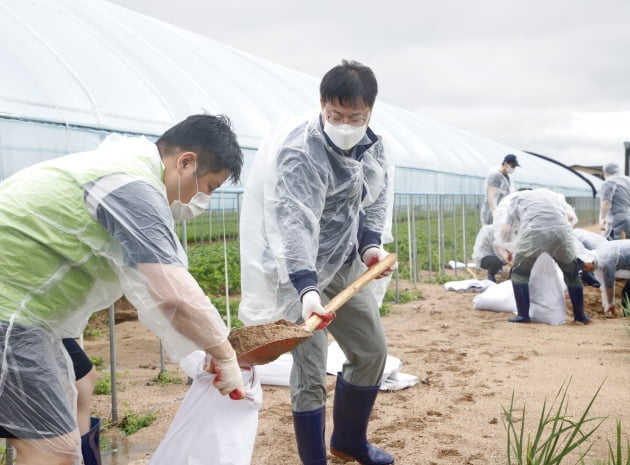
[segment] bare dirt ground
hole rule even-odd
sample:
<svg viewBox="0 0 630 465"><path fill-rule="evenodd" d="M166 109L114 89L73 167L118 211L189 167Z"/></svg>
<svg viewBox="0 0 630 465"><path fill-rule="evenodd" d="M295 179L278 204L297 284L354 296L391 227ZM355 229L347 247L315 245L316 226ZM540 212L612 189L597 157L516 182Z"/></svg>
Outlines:
<svg viewBox="0 0 630 465"><path fill-rule="evenodd" d="M559 326L507 323L508 313L472 310L473 293L446 291L442 285L421 283L416 286L422 293L422 300L394 306L383 322L388 337L390 354L401 359L403 372L419 376L421 382L407 390L379 393L368 432L370 440L395 456L397 465L498 465L506 463L506 435L502 407L508 407L514 394L517 421L522 421L522 406L526 407L526 431L534 432L544 401L550 404L563 384L570 381L568 413L574 419L579 417L601 385L590 415L608 417L593 438L595 443L586 464L606 458L607 440L614 441L615 421L620 419L626 439L630 428L628 373L630 365L630 338L627 318L605 319L601 313L599 289L585 288L587 314L594 320L587 326L571 323ZM186 384L161 384L153 382L160 369L159 341L137 321L132 319L116 325L119 418L129 411L136 413L155 412L156 422L132 435L120 439L116 426L102 433L113 450L105 453L104 464L145 464L165 434L188 388ZM264 396L252 465L300 464L295 448L288 387L263 386ZM85 348L90 357L101 356L109 366L109 349L107 329L100 337L86 339ZM110 396L94 396L93 411L106 422L111 416ZM185 376L175 363L167 363L166 368L184 380ZM334 391L335 376L329 376L329 401ZM330 464L346 463L330 456ZM329 412L327 431L332 431ZM567 321L572 321L570 310Z"/></svg>

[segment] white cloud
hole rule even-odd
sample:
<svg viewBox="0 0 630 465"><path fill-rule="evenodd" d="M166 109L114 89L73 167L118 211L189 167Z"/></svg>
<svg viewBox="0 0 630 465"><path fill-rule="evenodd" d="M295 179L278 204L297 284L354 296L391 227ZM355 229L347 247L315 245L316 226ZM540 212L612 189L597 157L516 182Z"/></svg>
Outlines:
<svg viewBox="0 0 630 465"><path fill-rule="evenodd" d="M360 3L323 0L316 2L296 2L289 0L235 0L228 2L208 2L204 0L119 0L115 2L238 48L246 52L319 77L342 58L359 59L373 68L379 80L381 100L413 110L447 124L491 138L510 146L545 154L566 163L592 164L623 155L623 141L630 138L625 111L630 107L630 54L626 51L630 40L630 3L626 0L528 0L480 0L473 2L454 0L390 0L386 3L369 0Z"/></svg>

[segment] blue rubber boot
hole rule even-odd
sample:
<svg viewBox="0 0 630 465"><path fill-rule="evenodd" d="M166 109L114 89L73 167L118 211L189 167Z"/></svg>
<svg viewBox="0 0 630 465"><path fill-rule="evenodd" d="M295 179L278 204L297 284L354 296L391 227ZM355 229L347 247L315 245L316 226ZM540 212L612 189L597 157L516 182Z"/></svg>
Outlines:
<svg viewBox="0 0 630 465"><path fill-rule="evenodd" d="M583 287L568 287L568 292L569 296L573 309L574 317L574 321L586 324L590 323L592 321L584 314L584 310Z"/></svg>
<svg viewBox="0 0 630 465"><path fill-rule="evenodd" d="M81 447L84 465L101 465L100 444L99 435L100 437L100 418L90 417L90 430L85 434L81 436Z"/></svg>
<svg viewBox="0 0 630 465"><path fill-rule="evenodd" d="M387 465L394 464L394 458L388 453L370 444L367 440L367 427L369 419L378 391L379 386L369 386L365 387L352 385L344 380L338 372L334 399L333 420L334 427L330 445L331 454L347 460L354 460L363 465Z"/></svg>
<svg viewBox="0 0 630 465"><path fill-rule="evenodd" d="M529 315L530 298L529 293L529 288L528 284L518 284L512 283L518 314L516 317L510 318L508 320L509 322L524 323L528 323L531 321Z"/></svg>
<svg viewBox="0 0 630 465"><path fill-rule="evenodd" d="M293 412L293 419L298 451L301 460L304 465L327 465L326 448L324 439L325 423L325 406L319 409L302 412Z"/></svg>

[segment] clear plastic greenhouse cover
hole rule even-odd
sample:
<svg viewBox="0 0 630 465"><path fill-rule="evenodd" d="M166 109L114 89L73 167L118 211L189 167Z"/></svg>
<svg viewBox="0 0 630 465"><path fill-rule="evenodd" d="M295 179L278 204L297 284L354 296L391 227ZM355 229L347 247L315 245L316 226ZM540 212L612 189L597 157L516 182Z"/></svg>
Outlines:
<svg viewBox="0 0 630 465"><path fill-rule="evenodd" d="M310 76L255 57L207 38L101 0L0 0L0 61L4 65L0 80L0 137L6 120L29 121L33 131L39 131L42 122L56 124L63 128L111 131L157 136L174 123L193 113L205 112L227 114L232 120L243 148L255 149L263 135L274 125L287 118L319 108L319 76ZM400 173L395 188L400 191L466 193L482 193L483 181L491 168L498 167L506 153L516 153L522 166L513 174L516 186L556 188L569 195L592 195L592 189L584 180L562 167L545 160L481 137L445 126L407 110L377 100L372 125L375 132L384 135ZM49 158L71 151L89 150L94 146L77 146L75 139L52 149ZM11 148L2 146L2 157L12 156L11 149L20 151L18 139ZM584 175L598 191L601 180L589 175ZM13 174L6 166L0 178Z"/></svg>

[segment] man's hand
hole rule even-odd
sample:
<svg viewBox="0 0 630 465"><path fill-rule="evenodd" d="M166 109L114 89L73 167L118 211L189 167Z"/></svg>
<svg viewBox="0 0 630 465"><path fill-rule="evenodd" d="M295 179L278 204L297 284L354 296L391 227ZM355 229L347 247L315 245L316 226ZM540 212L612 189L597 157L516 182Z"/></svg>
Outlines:
<svg viewBox="0 0 630 465"><path fill-rule="evenodd" d="M364 263L368 268L377 263L383 260L389 253L380 247L371 247L364 252L361 258ZM378 279L389 276L392 272L398 268L398 263L396 263L384 271L382 274L374 279Z"/></svg>
<svg viewBox="0 0 630 465"><path fill-rule="evenodd" d="M207 361L210 360L209 372L217 374L213 383L223 396L229 394L232 399L237 400L245 398L245 392L243 384L242 375L235 352L232 357L227 359L218 359L207 356Z"/></svg>
<svg viewBox="0 0 630 465"><path fill-rule="evenodd" d="M321 317L323 321L316 329L324 329L335 317L335 312L327 312L322 305L320 295L316 290L306 291L302 297L302 317L305 322L314 314L316 314Z"/></svg>

